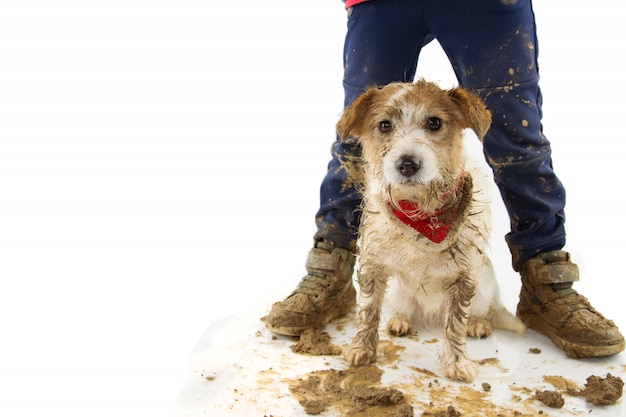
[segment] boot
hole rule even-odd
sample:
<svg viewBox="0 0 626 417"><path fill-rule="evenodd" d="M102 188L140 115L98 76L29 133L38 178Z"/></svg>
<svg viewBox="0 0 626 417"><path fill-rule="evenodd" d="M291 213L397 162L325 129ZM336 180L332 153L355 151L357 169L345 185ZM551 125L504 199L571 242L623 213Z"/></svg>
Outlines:
<svg viewBox="0 0 626 417"><path fill-rule="evenodd" d="M554 251L540 254L524 263L521 270L522 287L517 312L518 317L529 327L549 337L555 345L565 351L567 357L576 358L602 357L616 354L624 350L625 344L624 339L614 322L605 318L591 306L588 300L572 288L572 283L579 279L578 266L571 262L569 253L562 251Z"/></svg>
<svg viewBox="0 0 626 417"><path fill-rule="evenodd" d="M278 334L296 336L309 329L320 329L333 319L349 312L356 306L356 293L352 281L352 277L356 258L354 254L347 250L333 246L323 241L319 241L309 253L306 264L307 274L300 282L294 292L281 302L274 303L271 310L265 319L266 327L271 331Z"/></svg>

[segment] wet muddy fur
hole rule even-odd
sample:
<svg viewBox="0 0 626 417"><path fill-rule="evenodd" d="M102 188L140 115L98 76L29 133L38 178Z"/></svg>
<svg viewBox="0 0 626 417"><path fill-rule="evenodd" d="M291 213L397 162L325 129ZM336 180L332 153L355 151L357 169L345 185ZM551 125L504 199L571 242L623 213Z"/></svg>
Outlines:
<svg viewBox="0 0 626 417"><path fill-rule="evenodd" d="M361 292L358 330L345 356L352 365L370 364L375 360L378 337L378 326L383 299L387 296L392 309L392 317L387 325L390 332L399 335L409 334L414 323L443 326L444 332L444 346L440 358L443 374L454 380L472 381L476 372L476 365L467 355L465 335L486 336L496 327L523 332L524 326L500 304L494 275L485 252L490 229L488 200L481 183L489 178L466 165L463 147L463 131L470 127L481 139L489 126L490 114L478 97L461 88L444 91L431 82L419 81L415 83L393 83L382 88L369 89L345 110L337 126L338 133L342 138L358 137L362 148L363 213L360 234L358 282ZM400 211L418 225L426 224L426 229L415 228L397 216L395 211Z"/></svg>

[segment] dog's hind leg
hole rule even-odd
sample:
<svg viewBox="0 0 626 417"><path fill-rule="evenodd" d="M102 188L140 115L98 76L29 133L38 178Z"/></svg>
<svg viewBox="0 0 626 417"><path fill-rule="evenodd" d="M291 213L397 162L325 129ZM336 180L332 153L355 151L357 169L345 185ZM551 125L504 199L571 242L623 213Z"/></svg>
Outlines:
<svg viewBox="0 0 626 417"><path fill-rule="evenodd" d="M387 331L393 336L401 337L410 334L412 330L411 321L406 315L395 314L391 316L387 323Z"/></svg>
<svg viewBox="0 0 626 417"><path fill-rule="evenodd" d="M451 379L467 382L472 382L477 370L477 364L470 359L467 350L466 339L469 311L472 298L474 296L476 285L475 281L466 275L460 275L448 288L448 294L444 333L444 349L440 358L442 365L442 370L445 376Z"/></svg>
<svg viewBox="0 0 626 417"><path fill-rule="evenodd" d="M352 365L357 366L370 364L375 362L379 337L378 330L383 299L386 288L386 282L387 278L383 271L383 268L369 268L362 264L358 272L358 280L360 288L360 300L359 321L356 334L351 343L345 355L348 362Z"/></svg>
<svg viewBox="0 0 626 417"><path fill-rule="evenodd" d="M400 337L410 334L412 330L412 325L411 318L415 312L413 305L417 302L409 293L398 277L389 277L386 302L392 314L387 323L386 328L390 335Z"/></svg>
<svg viewBox="0 0 626 417"><path fill-rule="evenodd" d="M480 317L474 317L470 316L468 322L467 330L466 334L470 337L476 338L489 337L493 332L493 327L492 323L488 319Z"/></svg>
<svg viewBox="0 0 626 417"><path fill-rule="evenodd" d="M477 338L487 337L491 335L494 329L508 330L521 334L525 332L525 326L520 319L511 314L497 299L491 309L485 316L478 316L470 315L467 328L467 336Z"/></svg>

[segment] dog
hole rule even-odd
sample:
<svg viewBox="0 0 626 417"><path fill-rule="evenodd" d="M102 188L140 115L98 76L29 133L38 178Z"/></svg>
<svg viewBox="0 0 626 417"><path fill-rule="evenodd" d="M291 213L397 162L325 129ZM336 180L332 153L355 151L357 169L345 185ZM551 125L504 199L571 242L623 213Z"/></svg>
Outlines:
<svg viewBox="0 0 626 417"><path fill-rule="evenodd" d="M466 167L467 158L463 142L464 130L470 127L481 141L491 124L491 114L476 95L461 87L445 90L430 82L420 80L414 83L392 83L385 86L369 88L344 110L337 124L337 132L341 140L358 140L363 154L346 169L359 172L363 198L362 219L359 235L359 262L357 277L360 290L357 332L344 356L353 367L375 362L382 303L389 283L391 316L386 328L394 336L410 335L414 322L426 326L443 326L444 346L439 356L443 374L453 380L472 382L478 366L468 355L465 335L479 338L489 336L495 328L523 333L524 325L501 304L493 269L487 253L490 230L490 212L486 182L490 180L483 168Z"/></svg>

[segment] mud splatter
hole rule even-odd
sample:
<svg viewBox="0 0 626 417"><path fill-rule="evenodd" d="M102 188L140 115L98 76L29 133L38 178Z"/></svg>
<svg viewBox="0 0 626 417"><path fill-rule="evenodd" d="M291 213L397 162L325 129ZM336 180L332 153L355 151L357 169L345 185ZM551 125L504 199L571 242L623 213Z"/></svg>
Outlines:
<svg viewBox="0 0 626 417"><path fill-rule="evenodd" d="M498 358L484 358L486 359L479 360L478 362L481 366L487 364L495 366L499 365L500 361Z"/></svg>
<svg viewBox="0 0 626 417"><path fill-rule="evenodd" d="M505 373L509 371L508 369L502 366L500 360L497 358L486 358L481 360L480 361L479 359L478 364L482 366L489 365L494 367L498 369L502 372Z"/></svg>
<svg viewBox="0 0 626 417"><path fill-rule="evenodd" d="M578 384L561 376L548 375L544 375L543 378L544 382L548 383L555 387L559 391L567 393L568 395L577 396L579 395L579 388Z"/></svg>
<svg viewBox="0 0 626 417"><path fill-rule="evenodd" d="M499 417L529 417L535 415L534 413L526 413L514 408L505 407L492 403L488 398L490 392L481 392L469 386L458 386L445 384L438 380L435 380L428 384L428 393L431 401L422 405L425 410L423 416L432 415L448 416L448 414L436 414L446 412L450 409L445 407L453 406L454 410L464 416ZM513 404L521 401L512 401Z"/></svg>
<svg viewBox="0 0 626 417"><path fill-rule="evenodd" d="M431 377L438 378L438 375L426 369L417 367L409 366L409 368L421 374Z"/></svg>
<svg viewBox="0 0 626 417"><path fill-rule="evenodd" d="M414 407L422 412L421 416L450 417L479 414L484 417L523 417L536 415L537 400L550 408L559 409L564 407L566 400L562 395L580 396L597 406L613 405L621 398L623 387L622 379L608 374L604 378L593 375L587 378L587 383L583 389L575 382L558 375L544 375L543 381L553 386L554 390L538 390L513 384L508 387L513 394L509 404L512 408L499 406L489 401L490 391L499 389L485 382L475 388L446 383L446 379L426 369L408 366L415 372L411 381L394 386L381 386L382 369L372 365L341 370L331 369L311 372L296 380L287 380L289 389L308 415L315 415L330 412L349 417L409 417L414 415ZM290 348L295 352L310 355L339 355L343 349L330 343L331 337L324 331L307 331L302 334L299 341ZM394 344L391 340L380 340L376 362L382 366L393 366L400 358L400 354L406 348ZM499 358L486 358L476 362L483 366L488 365L501 368ZM428 399L424 401L410 395L416 388L428 393ZM541 350L530 348L529 353L538 354Z"/></svg>
<svg viewBox="0 0 626 417"><path fill-rule="evenodd" d="M380 387L379 384L383 371L375 366L366 366L362 367L353 367L346 370L322 370L309 373L307 378L289 381L289 389L308 415L318 415L332 407L340 415L350 417L362 417L366 416L385 417L408 417L413 416L412 406L407 402L403 393L399 389Z"/></svg>
<svg viewBox="0 0 626 417"><path fill-rule="evenodd" d="M398 353L406 349L402 346L394 345L390 340L381 340L378 345L377 352L377 362L381 364L390 364L396 361L399 357Z"/></svg>

